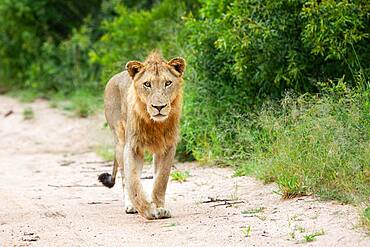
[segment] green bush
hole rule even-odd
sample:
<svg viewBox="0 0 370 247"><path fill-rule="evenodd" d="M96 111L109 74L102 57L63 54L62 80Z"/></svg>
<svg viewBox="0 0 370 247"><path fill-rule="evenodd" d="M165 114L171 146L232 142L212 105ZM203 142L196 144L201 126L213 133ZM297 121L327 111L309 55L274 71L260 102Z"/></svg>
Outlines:
<svg viewBox="0 0 370 247"><path fill-rule="evenodd" d="M104 85L109 78L114 74L123 70L126 63L131 60L141 60L145 58L150 51L157 49L161 50L165 56L173 56L181 53L177 39L177 33L181 31L181 17L185 12L186 6L180 1L166 0L156 5L151 10L137 10L129 9L122 4L117 4L115 9L117 16L111 20L105 21L102 24L103 34L90 53L91 62L101 65L103 68L101 80Z"/></svg>
<svg viewBox="0 0 370 247"><path fill-rule="evenodd" d="M282 0L278 1L258 0L226 1L206 0L200 12L201 18L189 20L186 25L190 36L189 45L193 50L192 61L202 82L204 80L219 90L208 90L212 94L217 95L234 90L234 94L242 97L246 105L265 95L281 96L286 89L293 89L299 92L317 91L316 82L331 79L340 78L345 74L347 82L354 82L357 74L366 74L370 68L370 48L367 44L370 40L370 18L368 14L370 9L370 3L365 1L324 1Z"/></svg>
<svg viewBox="0 0 370 247"><path fill-rule="evenodd" d="M76 1L22 0L4 0L0 2L0 42L0 83L9 85L30 86L29 84L24 84L29 78L29 70L38 70L37 65L41 59L40 56L48 56L52 59L53 54L45 54L70 36L72 30L80 27L88 15L94 15L100 10L101 0L91 0L82 2ZM39 78L40 81L45 78ZM47 81L51 84L53 82Z"/></svg>
<svg viewBox="0 0 370 247"><path fill-rule="evenodd" d="M187 85L184 110L182 149L193 153L198 160L221 160L227 163L238 160L246 160L251 154L251 144L254 140L254 136L251 119L262 103L268 100L281 98L288 89L298 94L309 92L316 93L320 90L319 82L344 78L350 86L359 86L364 88L370 68L370 49L369 42L370 18L369 14L370 3L365 1L322 1L284 0L277 1L257 0L226 1L204 0L199 17L188 19L184 27L189 50L186 55L194 71L188 74L192 85Z"/></svg>
<svg viewBox="0 0 370 247"><path fill-rule="evenodd" d="M256 119L256 127L261 135L252 144L254 152L250 159L236 171L238 175L250 174L252 166L258 176L266 182L277 182L285 198L298 195L314 193L326 198L336 199L346 202L355 202L364 201L370 192L370 102L370 90L360 93L356 93L349 91L344 92L340 97L336 95L326 95L322 97L303 95L298 97L286 96L279 105L266 106L258 115Z"/></svg>
<svg viewBox="0 0 370 247"><path fill-rule="evenodd" d="M74 90L83 88L84 90L100 88L96 79L99 73L98 67L89 63L88 51L92 48L91 30L88 26L84 25L80 29L72 31L71 38L58 44L51 42L44 42L41 48L41 53L33 62L25 73L27 78L25 84L26 87L43 92L62 92L69 93L74 92Z"/></svg>

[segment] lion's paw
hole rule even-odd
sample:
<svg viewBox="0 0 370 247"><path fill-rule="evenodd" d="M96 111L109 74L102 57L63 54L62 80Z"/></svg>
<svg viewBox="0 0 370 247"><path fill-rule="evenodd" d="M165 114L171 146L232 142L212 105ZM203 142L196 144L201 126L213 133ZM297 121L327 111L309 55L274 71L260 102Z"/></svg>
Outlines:
<svg viewBox="0 0 370 247"><path fill-rule="evenodd" d="M161 208L155 208L152 213L152 217L155 219L159 219L170 218L171 216L171 214L170 210L169 210L165 208L159 207Z"/></svg>
<svg viewBox="0 0 370 247"><path fill-rule="evenodd" d="M125 205L125 210L126 214L135 214L139 212L133 207L135 206L132 205L127 205L126 207Z"/></svg>

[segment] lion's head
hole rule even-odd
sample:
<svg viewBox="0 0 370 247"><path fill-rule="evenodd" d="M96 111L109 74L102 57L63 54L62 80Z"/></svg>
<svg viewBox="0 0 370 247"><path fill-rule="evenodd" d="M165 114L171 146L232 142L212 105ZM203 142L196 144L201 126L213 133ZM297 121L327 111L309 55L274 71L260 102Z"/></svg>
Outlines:
<svg viewBox="0 0 370 247"><path fill-rule="evenodd" d="M160 57L157 53L151 53L143 63L138 61L131 61L127 63L126 68L133 81L136 93L141 102L146 105L146 110L152 120L160 122L166 120L171 113L172 102L181 94L182 86L182 78L185 68L185 60L182 58L175 58L167 62Z"/></svg>

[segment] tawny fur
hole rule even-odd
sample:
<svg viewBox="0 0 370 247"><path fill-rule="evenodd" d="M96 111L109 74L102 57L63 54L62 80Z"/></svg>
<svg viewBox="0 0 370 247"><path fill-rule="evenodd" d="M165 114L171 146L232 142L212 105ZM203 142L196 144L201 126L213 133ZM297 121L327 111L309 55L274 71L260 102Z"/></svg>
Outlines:
<svg viewBox="0 0 370 247"><path fill-rule="evenodd" d="M127 71L122 72L112 77L106 86L105 95L105 113L107 121L114 135L116 145L114 165L112 175L102 174L98 179L109 188L114 185L116 173L119 166L123 178L122 183L126 196L125 201L126 213L133 213L137 211L147 219L164 218L170 217L170 211L164 208L165 200L165 193L178 139L179 125L182 101L182 78L185 67L185 61L181 58L175 58L168 62L162 59L158 53L151 53L143 63L136 61L128 62L126 66ZM155 181L150 201L146 197L140 179L140 175L143 164L143 156L145 149L152 153L155 173Z"/></svg>

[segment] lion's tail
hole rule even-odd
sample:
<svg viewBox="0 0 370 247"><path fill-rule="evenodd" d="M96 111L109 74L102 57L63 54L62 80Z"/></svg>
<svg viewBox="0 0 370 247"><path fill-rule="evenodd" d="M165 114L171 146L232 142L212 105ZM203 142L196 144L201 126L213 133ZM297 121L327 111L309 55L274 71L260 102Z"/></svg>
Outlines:
<svg viewBox="0 0 370 247"><path fill-rule="evenodd" d="M118 168L118 163L115 158L113 168L112 175L108 173L103 173L99 175L98 180L105 186L109 188L111 188L115 185L115 181Z"/></svg>

